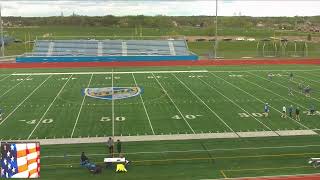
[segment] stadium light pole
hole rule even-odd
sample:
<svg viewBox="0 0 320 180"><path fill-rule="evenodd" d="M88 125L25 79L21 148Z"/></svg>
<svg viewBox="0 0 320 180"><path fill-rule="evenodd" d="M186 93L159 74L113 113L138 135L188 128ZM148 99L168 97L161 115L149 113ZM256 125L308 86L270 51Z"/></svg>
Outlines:
<svg viewBox="0 0 320 180"><path fill-rule="evenodd" d="M216 0L216 10L215 25L215 45L214 49L215 59L219 58L218 57L217 55L218 41L218 0Z"/></svg>
<svg viewBox="0 0 320 180"><path fill-rule="evenodd" d="M1 53L4 58L4 43L3 30L2 15L1 16L2 7L0 3L0 29L1 35L0 33L1 43Z"/></svg>

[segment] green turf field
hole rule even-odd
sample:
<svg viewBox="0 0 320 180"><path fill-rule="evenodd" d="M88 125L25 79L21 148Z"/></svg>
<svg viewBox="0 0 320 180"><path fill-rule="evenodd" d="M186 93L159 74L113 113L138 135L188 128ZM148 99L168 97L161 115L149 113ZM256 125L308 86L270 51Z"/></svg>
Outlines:
<svg viewBox="0 0 320 180"><path fill-rule="evenodd" d="M315 131L320 128L318 110L314 116L308 116L308 110L312 104L317 110L320 99L318 88L320 87L320 71L317 66L274 66L258 67L250 66L245 68L241 67L202 67L192 68L188 67L170 68L144 68L143 72L138 68L101 69L87 68L72 69L3 70L1 75L0 106L4 112L0 126L1 139L46 139L80 137L128 136L155 135L167 135L213 133L222 133L229 132L237 134L247 132L270 132L275 135L287 130L308 130ZM88 87L92 88L113 87L134 87L141 86L145 90L140 96L119 100L103 100L82 96L82 89ZM282 106L287 106L292 105L301 109L301 121L296 121L292 118L280 118ZM300 81L305 85L310 85L312 89L311 97L305 97L298 88ZM270 104L270 117L266 118L262 116L265 101ZM62 72L62 74L41 74L50 71ZM288 87L293 89L294 96L288 96ZM289 72L293 72L294 80L290 81L288 76ZM270 81L266 75L273 72L274 77ZM40 74L30 74L35 71ZM182 68L186 72L181 72Z"/></svg>
<svg viewBox="0 0 320 180"><path fill-rule="evenodd" d="M98 68L48 69L0 69L0 107L4 112L0 126L0 135L2 140L33 139L42 139L90 137L119 136L141 138L145 136L162 135L171 137L187 135L207 135L231 133L241 135L233 138L189 140L179 141L157 141L123 142L124 155L132 162L126 174L116 174L112 168L106 169L99 175L92 175L79 166L79 156L82 151L86 152L92 162L102 164L103 158L108 156L105 144L42 145L41 154L41 175L42 179L104 179L182 179L204 179L265 176L318 173L318 170L307 164L308 158L319 156L319 135L299 136L289 136L285 133L301 130L318 133L320 129L319 112L312 116L307 115L309 106L314 105L318 111L319 106L320 70L319 66L297 65L271 66L229 66L207 67L158 67ZM121 100L101 100L82 96L82 89L88 87L143 87L144 92L139 96ZM284 119L279 116L283 105L287 106L292 105L301 109L301 122L288 118ZM305 97L297 87L300 82L311 87L311 97ZM271 110L269 118L262 117L264 102L270 103ZM246 133L257 136L261 133L270 133L275 137L245 137ZM288 87L292 87L294 96L288 96ZM288 75L291 71L295 78L290 82ZM273 74L272 81L268 77L269 72Z"/></svg>
<svg viewBox="0 0 320 180"><path fill-rule="evenodd" d="M249 138L235 139L222 139L183 141L134 142L127 143L123 143L124 156L131 161L126 174L116 174L114 168L103 169L102 174L96 175L92 175L85 169L79 166L79 157L81 152L85 151L92 162L103 165L103 158L108 156L105 144L62 145L46 146L42 146L41 155L41 179L129 179L136 179L145 180L149 179L160 180L166 179L183 180L191 180L244 177L269 176L289 175L318 173L320 169L315 169L307 163L309 158L314 157L319 157L320 144L319 143L319 136L300 136L298 137Z"/></svg>

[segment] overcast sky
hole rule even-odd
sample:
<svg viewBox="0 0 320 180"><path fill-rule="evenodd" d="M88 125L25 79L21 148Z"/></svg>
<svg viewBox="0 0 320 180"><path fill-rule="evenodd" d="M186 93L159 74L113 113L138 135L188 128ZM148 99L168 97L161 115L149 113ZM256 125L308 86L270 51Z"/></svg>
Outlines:
<svg viewBox="0 0 320 180"><path fill-rule="evenodd" d="M118 16L131 15L157 15L180 16L205 15L215 15L215 0L93 0L89 1L81 0L57 0L53 1L41 0L26 1L18 0L0 0L0 4L2 5L2 14L5 16L24 16L28 17L33 16L60 16L62 12L64 16L70 16L73 12L79 15L97 16L112 15ZM320 0L219 0L219 15L226 16L240 15L253 16L309 16L320 15Z"/></svg>

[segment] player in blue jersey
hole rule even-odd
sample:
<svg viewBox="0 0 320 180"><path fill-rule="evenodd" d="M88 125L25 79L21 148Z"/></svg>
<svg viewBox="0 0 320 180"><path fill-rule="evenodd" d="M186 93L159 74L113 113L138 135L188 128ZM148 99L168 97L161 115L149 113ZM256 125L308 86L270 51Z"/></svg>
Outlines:
<svg viewBox="0 0 320 180"><path fill-rule="evenodd" d="M269 110L269 105L267 102L264 107L264 116L267 117L268 117L270 109Z"/></svg>
<svg viewBox="0 0 320 180"><path fill-rule="evenodd" d="M309 109L309 111L308 115L313 115L311 116L315 115L315 106L313 105L311 105Z"/></svg>
<svg viewBox="0 0 320 180"><path fill-rule="evenodd" d="M293 105L291 105L288 110L289 112L289 117L292 118L293 109Z"/></svg>

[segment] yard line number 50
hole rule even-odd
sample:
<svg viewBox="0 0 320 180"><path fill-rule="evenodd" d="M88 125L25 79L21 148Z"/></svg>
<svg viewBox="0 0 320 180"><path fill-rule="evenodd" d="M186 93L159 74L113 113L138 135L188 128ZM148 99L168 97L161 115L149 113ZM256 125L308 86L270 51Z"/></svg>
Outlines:
<svg viewBox="0 0 320 180"><path fill-rule="evenodd" d="M100 120L100 122L107 122L112 121L112 118L110 117L102 117ZM117 121L121 122L126 120L126 117L122 116L117 116L119 117L115 117L115 121Z"/></svg>

